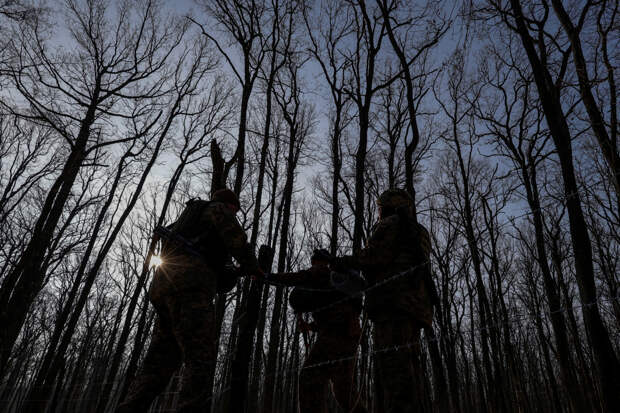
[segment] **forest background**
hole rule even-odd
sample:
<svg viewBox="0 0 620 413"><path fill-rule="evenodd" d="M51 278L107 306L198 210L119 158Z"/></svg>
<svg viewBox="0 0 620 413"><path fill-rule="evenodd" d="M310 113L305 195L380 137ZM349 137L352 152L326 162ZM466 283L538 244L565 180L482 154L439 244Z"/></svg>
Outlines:
<svg viewBox="0 0 620 413"><path fill-rule="evenodd" d="M428 228L433 239L432 269L440 300L432 328L423 331L423 386L427 411L598 411L620 411L620 284L620 152L618 142L618 1L503 0L437 1L374 0L200 0L193 2L75 0L40 2L0 0L0 405L3 411L109 412L125 394L146 350L155 314L145 295L153 271L147 263L158 248L150 236L157 225L172 222L190 197L203 197L226 184L242 197L240 219L253 246L268 244L276 250L273 272L306 268L312 249L323 246L336 255L362 248L378 215L374 199L387 187L405 188L415 196L417 220ZM210 400L214 411L291 412L296 404L296 381L306 348L287 302L288 288L272 288L243 277L234 290L216 299L219 353ZM374 412L381 401L372 360L378 349L372 343L371 324L363 314L364 332L357 357L356 380L363 402ZM179 383L177 374L151 410L170 411L175 406Z"/></svg>

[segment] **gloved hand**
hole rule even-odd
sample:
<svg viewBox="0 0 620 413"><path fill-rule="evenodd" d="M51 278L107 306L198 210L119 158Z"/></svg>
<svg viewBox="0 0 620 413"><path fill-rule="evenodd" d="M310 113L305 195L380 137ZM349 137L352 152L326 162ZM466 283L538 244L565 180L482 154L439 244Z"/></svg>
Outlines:
<svg viewBox="0 0 620 413"><path fill-rule="evenodd" d="M266 275L261 269L257 268L250 274L252 280L261 279L261 280L266 278Z"/></svg>

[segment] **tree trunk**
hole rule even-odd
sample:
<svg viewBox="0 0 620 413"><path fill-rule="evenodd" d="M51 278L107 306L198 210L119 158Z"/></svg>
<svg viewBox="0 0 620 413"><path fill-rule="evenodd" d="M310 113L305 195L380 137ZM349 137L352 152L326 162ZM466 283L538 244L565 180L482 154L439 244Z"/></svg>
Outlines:
<svg viewBox="0 0 620 413"><path fill-rule="evenodd" d="M249 407L246 397L250 370L249 365L251 359L253 339L259 317L262 283L257 280L252 280L250 285L248 294L244 296L241 306L246 316L242 318L239 324L239 338L232 364L231 407L233 411L243 412ZM272 94L275 77L275 61L277 54L274 49L272 56L270 74L267 83L265 125L260 156L259 170L254 207L250 245L255 249L259 230L262 196L270 136L272 104Z"/></svg>
<svg viewBox="0 0 620 413"><path fill-rule="evenodd" d="M526 165L522 165L522 175L534 224L536 243L537 259L543 279L543 283L549 307L550 317L554 332L562 379L567 388L568 396L574 410L578 412L587 410L586 404L573 371L571 354L566 331L566 325L556 282L552 276L548 261L544 237L544 228L542 212L539 198L535 167L533 165L529 174Z"/></svg>
<svg viewBox="0 0 620 413"><path fill-rule="evenodd" d="M413 200L414 213L416 209L415 199L416 199L415 189L413 183L414 179L413 162L413 154L419 143L420 138L415 105L413 94L413 82L408 62L403 49L398 43L394 33L386 4L382 1L377 1L381 10L387 34L393 49L396 54L400 64L406 87L406 93L409 117L412 136L411 142L406 145L405 152L405 188L410 194Z"/></svg>
<svg viewBox="0 0 620 413"><path fill-rule="evenodd" d="M490 314L488 298L482 275L482 263L473 224L473 215L469 185L469 177L467 173L456 128L456 124L453 124L453 138L459 163L460 176L463 181L463 187L456 190L462 191L464 227L466 240L471 256L472 263L475 274L478 305L478 312L480 319L480 331L482 351L483 365L486 375L486 379L490 381L494 377L492 372L490 351L489 346L489 338L488 319L490 319ZM492 396L493 404L497 402L496 396L499 389L489 384L488 391ZM491 405L486 407L492 410L497 406ZM479 376L479 380L484 382L483 377Z"/></svg>
<svg viewBox="0 0 620 413"><path fill-rule="evenodd" d="M248 384L250 377L250 366L253 340L259 315L262 281L256 280L252 280L244 311L246 315L241 318L239 325L239 337L237 341L237 349L232 362L231 373L231 402L230 407L231 411L238 412L249 411L249 405L247 401ZM263 256L259 262L264 272L269 272L271 268L271 262L266 262Z"/></svg>
<svg viewBox="0 0 620 413"><path fill-rule="evenodd" d="M333 135L331 139L331 154L333 167L332 186L331 196L332 196L331 226L330 245L330 252L334 257L337 253L338 249L338 230L340 213L339 192L339 184L341 176L342 160L340 154L341 125L342 109L342 95L340 92L339 97L340 102L336 102L336 114L334 122L334 128Z"/></svg>
<svg viewBox="0 0 620 413"><path fill-rule="evenodd" d="M561 1L557 0L552 0L553 7L570 41L573 60L578 80L580 93L589 118L591 127L609 169L611 180L615 190L617 211L620 216L620 155L618 151L615 133L617 129L616 116L616 106L617 106L615 85L612 72L608 73L610 84L611 123L613 140L608 133L603 116L591 89L591 82L589 78L587 64L583 53L580 36L581 28L575 27L570 17L566 11ZM593 1L589 0L586 4L582 13L586 13Z"/></svg>
<svg viewBox="0 0 620 413"><path fill-rule="evenodd" d="M145 295L143 302L137 327L137 331L134 339L134 343L129 361L122 380L118 380L120 385L117 392L116 396L113 398L111 406L115 406L120 401L124 400L130 385L136 375L138 368L138 364L147 339L147 334L150 330L151 322L154 315L153 309L149 311L149 304L148 297ZM105 405L105 400L100 403Z"/></svg>
<svg viewBox="0 0 620 413"><path fill-rule="evenodd" d="M353 241L352 247L354 252L360 250L362 246L363 234L364 213L365 177L365 169L367 152L368 136L368 116L370 108L369 103L361 107L359 113L359 131L360 135L358 144L358 148L355 157L355 201ZM370 96L366 99L370 100Z"/></svg>
<svg viewBox="0 0 620 413"><path fill-rule="evenodd" d="M559 92L551 80L548 70L540 61L526 25L520 2L516 0L510 0L515 17L518 31L530 62L547 122L559 157L568 214L577 280L586 330L590 340L597 365L604 405L607 411L620 411L620 363L617 358L607 330L601 318L597 300L591 244L581 205L574 169L570 133L563 111Z"/></svg>
<svg viewBox="0 0 620 413"><path fill-rule="evenodd" d="M282 311L282 307L287 304L283 302L283 287L277 287L273 311L271 319L270 335L268 355L266 366L265 395L263 407L265 413L270 413L276 410L273 397L275 389L274 385L276 378L276 372L278 352L278 344L280 340L280 324ZM282 197L282 221L277 269L280 273L285 271L287 254L290 216L296 164L295 149L296 142L295 131L291 130L288 155L286 179L285 185Z"/></svg>
<svg viewBox="0 0 620 413"><path fill-rule="evenodd" d="M59 357L57 350L58 344L67 325L67 321L74 307L74 303L79 291L86 268L91 257L92 251L99 236L101 227L106 217L109 208L116 194L116 190L121 179L124 168L125 162L130 152L126 152L120 161L115 178L110 189L107 200L102 207L98 215L87 247L83 255L76 275L66 299L65 304L55 323L55 327L42 362L33 385L30 390L27 399L36 400L32 404L32 410L43 410L46 402L46 396L52 389L45 390L43 386L51 381L55 381L55 377L48 377L49 370L55 358Z"/></svg>
<svg viewBox="0 0 620 413"><path fill-rule="evenodd" d="M250 81L249 74L246 67L246 79L243 85L242 96L240 110L240 119L238 135L237 148L235 154L237 164L234 188L234 192L238 195L241 193L245 163L245 147L246 129L248 106L252 88L252 84ZM247 61L246 57L246 65L248 65Z"/></svg>
<svg viewBox="0 0 620 413"><path fill-rule="evenodd" d="M56 180L49 191L28 245L11 273L7 276L7 280L15 280L12 284L3 283L2 287L4 291L0 291L0 325L4 326L0 334L0 371L4 371L11 350L18 336L31 304L40 291L45 275L42 271L42 265L45 253L50 244L66 203L71 195L71 190L83 162L87 155L86 148L90 133L90 129L95 119L95 112L98 104L99 86L93 90L93 98L82 121L79 133L60 175Z"/></svg>

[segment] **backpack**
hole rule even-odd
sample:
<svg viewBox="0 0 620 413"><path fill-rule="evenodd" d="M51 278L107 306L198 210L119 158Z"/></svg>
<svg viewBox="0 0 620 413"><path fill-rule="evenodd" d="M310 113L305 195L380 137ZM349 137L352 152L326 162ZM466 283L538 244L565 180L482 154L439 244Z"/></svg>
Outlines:
<svg viewBox="0 0 620 413"><path fill-rule="evenodd" d="M217 293L224 294L228 292L236 286L237 280L242 274L231 263L226 253L222 249L224 245L209 238L209 234L204 227L199 225L202 215L207 207L211 204L211 201L206 201L199 198L193 198L186 202L185 207L175 222L166 227L172 234L180 236L189 243L194 252L194 255L200 255L205 263L217 271ZM206 252L203 248L206 241L211 245Z"/></svg>
<svg viewBox="0 0 620 413"><path fill-rule="evenodd" d="M432 306L439 306L440 301L436 287L432 277L432 273L430 261L430 253L431 243L429 234L425 227L418 223L415 223L415 230L411 232L406 230L411 228L409 217L405 209L397 209L400 223L400 234L401 239L412 238L415 246L416 244L416 254L420 267L416 269L416 276L423 279L427 289L431 302ZM414 277L409 279L414 279Z"/></svg>
<svg viewBox="0 0 620 413"><path fill-rule="evenodd" d="M184 210L182 212L175 222L169 226L170 230L190 241L195 242L196 238L200 236L203 229L197 224L200 220L201 216L206 208L212 201L206 201L199 198L193 198L186 202Z"/></svg>

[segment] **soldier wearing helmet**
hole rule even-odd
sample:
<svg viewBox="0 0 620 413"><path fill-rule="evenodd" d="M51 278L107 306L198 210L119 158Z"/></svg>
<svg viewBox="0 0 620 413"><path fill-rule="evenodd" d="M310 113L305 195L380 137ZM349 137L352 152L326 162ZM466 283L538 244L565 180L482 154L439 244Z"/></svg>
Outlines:
<svg viewBox="0 0 620 413"><path fill-rule="evenodd" d="M405 190L391 189L382 193L378 198L379 220L374 226L365 248L351 256L336 259L342 265L347 265L362 270L370 286L383 282L385 283L369 290L366 294L366 307L368 315L374 324L374 339L376 364L383 393L386 413L419 411L420 404L418 377L419 373L420 330L432 323L432 303L429 279L430 238L425 228L415 221L412 210L413 200ZM396 346L398 351L379 351Z"/></svg>
<svg viewBox="0 0 620 413"><path fill-rule="evenodd" d="M209 411L208 391L212 388L214 367L217 351L214 305L213 300L220 284L229 282L224 268L231 256L235 258L247 274L262 275L253 251L247 241L247 237L235 216L241 206L237 197L229 188L214 192L211 201L191 200L175 223L169 226L170 233L178 238L163 240L163 264L156 270L149 292L149 297L156 310L157 315L150 346L140 372L131 385L125 401L119 406L117 412L146 412L156 396L164 390L173 373L184 364L182 386L179 397L179 412ZM186 240L192 245L177 243L178 239Z"/></svg>
<svg viewBox="0 0 620 413"><path fill-rule="evenodd" d="M300 374L299 383L299 397L300 413L326 412L329 384L331 380L335 398L344 411L356 413L366 412L354 390L355 357L361 334L359 318L361 310L361 298L347 300L345 294L334 290L330 283L330 267L331 255L326 249L316 249L311 256L311 268L292 273L270 274L266 277L267 282L299 287L293 290L289 300L293 309L298 315L298 325L305 334L309 329L317 333L316 340L309 350ZM312 312L313 323L309 324L304 321L300 313ZM343 359L340 363L320 364L328 361Z"/></svg>
<svg viewBox="0 0 620 413"><path fill-rule="evenodd" d="M412 200L408 192L401 189L388 189L381 194L378 198L376 202L382 212L379 212L385 216L393 215L398 208L412 208Z"/></svg>

